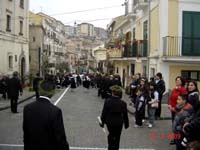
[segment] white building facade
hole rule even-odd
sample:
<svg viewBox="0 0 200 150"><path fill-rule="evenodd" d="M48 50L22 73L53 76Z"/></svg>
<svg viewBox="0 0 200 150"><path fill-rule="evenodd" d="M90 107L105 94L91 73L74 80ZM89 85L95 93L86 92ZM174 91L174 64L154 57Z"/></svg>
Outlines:
<svg viewBox="0 0 200 150"><path fill-rule="evenodd" d="M11 75L14 71L18 71L21 78L23 80L25 76L29 74L29 50L28 46L29 32L29 23L28 17L29 1L27 0L0 0L0 57L1 55L0 64L0 73L7 74Z"/></svg>

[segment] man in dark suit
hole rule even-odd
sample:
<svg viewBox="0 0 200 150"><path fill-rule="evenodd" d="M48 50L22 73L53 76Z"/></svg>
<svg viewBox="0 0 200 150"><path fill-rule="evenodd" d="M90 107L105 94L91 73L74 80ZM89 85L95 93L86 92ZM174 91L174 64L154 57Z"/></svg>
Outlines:
<svg viewBox="0 0 200 150"><path fill-rule="evenodd" d="M38 86L40 80L42 80L42 79L39 75L39 73L37 73L36 76L33 81L33 90L34 90L36 95L36 99L40 98L39 97Z"/></svg>
<svg viewBox="0 0 200 150"><path fill-rule="evenodd" d="M105 123L109 132L108 137L108 150L118 150L119 148L121 132L122 130L123 124L125 125L125 129L127 129L129 126L129 121L127 111L127 107L126 103L121 100L120 97L120 96L122 92L121 87L117 85L115 85L111 87L112 95L112 97L111 97L105 101L101 117L102 124L99 125L102 127L103 127Z"/></svg>
<svg viewBox="0 0 200 150"><path fill-rule="evenodd" d="M24 143L24 150L69 150L69 145L66 139L65 131L63 122L62 111L56 106L51 103L51 99L50 99L53 95L55 91L55 85L52 81L48 81L44 80L46 81L41 81L39 84L39 92L40 96L38 100L32 103L27 105L24 107L23 118Z"/></svg>
<svg viewBox="0 0 200 150"><path fill-rule="evenodd" d="M19 92L21 96L22 94L22 86L20 81L18 77L18 72L15 71L13 74L13 77L9 80L8 81L8 96L11 100L11 110L13 113L17 113L17 106L19 94Z"/></svg>

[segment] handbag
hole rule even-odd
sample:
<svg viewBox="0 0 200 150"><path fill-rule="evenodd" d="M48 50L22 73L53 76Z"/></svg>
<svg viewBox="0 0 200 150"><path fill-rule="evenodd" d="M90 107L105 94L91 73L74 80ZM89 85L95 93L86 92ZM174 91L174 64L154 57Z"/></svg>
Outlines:
<svg viewBox="0 0 200 150"><path fill-rule="evenodd" d="M152 108L158 108L159 107L159 103L157 102L153 103L151 105Z"/></svg>

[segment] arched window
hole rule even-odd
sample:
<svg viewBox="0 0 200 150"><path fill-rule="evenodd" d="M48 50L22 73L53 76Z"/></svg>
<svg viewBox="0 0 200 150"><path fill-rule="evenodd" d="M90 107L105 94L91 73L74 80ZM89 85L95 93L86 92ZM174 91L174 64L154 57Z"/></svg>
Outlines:
<svg viewBox="0 0 200 150"><path fill-rule="evenodd" d="M24 8L24 0L20 0L20 7L23 8Z"/></svg>
<svg viewBox="0 0 200 150"><path fill-rule="evenodd" d="M9 64L9 69L12 69L13 67L13 56L9 56L9 57L8 61L9 59L8 66Z"/></svg>

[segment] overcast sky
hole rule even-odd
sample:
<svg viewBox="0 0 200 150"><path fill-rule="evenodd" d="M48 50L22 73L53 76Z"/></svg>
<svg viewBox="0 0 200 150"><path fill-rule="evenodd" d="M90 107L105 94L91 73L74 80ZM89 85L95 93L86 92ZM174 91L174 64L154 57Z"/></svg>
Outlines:
<svg viewBox="0 0 200 150"><path fill-rule="evenodd" d="M109 18L113 18L124 14L124 6L120 6L124 3L125 0L30 0L30 10L36 13L41 11L48 15L49 15L63 22L64 24L73 25L75 21L79 24L80 23L84 22L88 22L96 26L97 27L101 27L106 28L106 25L110 23L111 19ZM76 13L68 13L71 12L75 12L85 10L97 9L95 8L105 8L103 9L99 9L91 11L87 11Z"/></svg>

